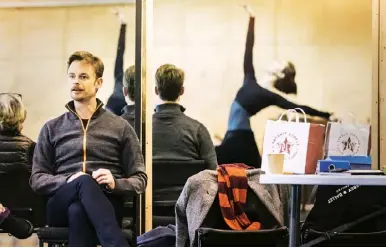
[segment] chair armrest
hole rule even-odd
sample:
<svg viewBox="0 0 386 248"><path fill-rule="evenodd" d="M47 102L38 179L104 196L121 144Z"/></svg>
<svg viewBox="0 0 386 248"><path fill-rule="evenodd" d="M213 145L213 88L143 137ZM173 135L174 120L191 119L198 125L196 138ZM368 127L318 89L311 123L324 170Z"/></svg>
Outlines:
<svg viewBox="0 0 386 248"><path fill-rule="evenodd" d="M22 208L13 208L9 210L12 212L13 216L14 215L26 213L32 213L33 211L33 209L29 207L24 207Z"/></svg>

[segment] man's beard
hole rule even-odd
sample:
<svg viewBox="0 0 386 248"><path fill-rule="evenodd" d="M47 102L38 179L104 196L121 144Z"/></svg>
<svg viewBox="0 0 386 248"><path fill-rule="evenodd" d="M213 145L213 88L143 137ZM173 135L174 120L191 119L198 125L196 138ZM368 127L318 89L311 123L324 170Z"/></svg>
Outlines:
<svg viewBox="0 0 386 248"><path fill-rule="evenodd" d="M89 101L91 98L96 97L97 91L98 93L98 88L95 87L95 90L94 94L89 94L83 89L80 94L77 94L73 92L75 91L71 91L71 97L74 101L83 102ZM94 84L94 86L96 86L96 82L98 81L95 81Z"/></svg>
<svg viewBox="0 0 386 248"><path fill-rule="evenodd" d="M71 96L71 97L74 101L81 102L85 102L91 99L94 96L86 94L83 92L80 94L74 94L72 91Z"/></svg>

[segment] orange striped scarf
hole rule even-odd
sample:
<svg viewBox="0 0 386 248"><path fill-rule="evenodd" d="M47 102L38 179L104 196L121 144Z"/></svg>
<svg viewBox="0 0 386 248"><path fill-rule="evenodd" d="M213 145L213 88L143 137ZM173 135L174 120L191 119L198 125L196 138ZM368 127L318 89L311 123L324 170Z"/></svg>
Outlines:
<svg viewBox="0 0 386 248"><path fill-rule="evenodd" d="M251 223L249 219L245 213L243 207L246 203L247 198L248 182L246 170L252 168L244 164L224 164L217 167L218 177L218 190L219 202L222 214L225 221L229 227L233 230L257 230L261 229L261 225L259 222L255 222Z"/></svg>

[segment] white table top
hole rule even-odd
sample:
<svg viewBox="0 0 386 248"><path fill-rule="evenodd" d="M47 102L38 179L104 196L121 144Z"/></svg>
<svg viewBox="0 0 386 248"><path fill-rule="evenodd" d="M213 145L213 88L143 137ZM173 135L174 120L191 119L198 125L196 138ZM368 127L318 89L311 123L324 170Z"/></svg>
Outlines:
<svg viewBox="0 0 386 248"><path fill-rule="evenodd" d="M335 175L331 176L327 175L293 175L271 174L260 175L260 184L275 184L310 185L356 185L379 186L386 186L386 176L378 175Z"/></svg>

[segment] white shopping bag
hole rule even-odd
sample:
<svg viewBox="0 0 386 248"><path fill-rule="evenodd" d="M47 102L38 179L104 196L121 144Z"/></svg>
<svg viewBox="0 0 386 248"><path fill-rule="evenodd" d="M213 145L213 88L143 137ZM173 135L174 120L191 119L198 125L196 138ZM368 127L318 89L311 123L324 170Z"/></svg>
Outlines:
<svg viewBox="0 0 386 248"><path fill-rule="evenodd" d="M315 173L317 161L322 158L323 152L323 146L325 129L324 125L306 123L306 118L304 123L299 122L299 116L296 110L288 110L281 115L278 121L267 121L266 125L263 146L262 165L261 169L270 175L268 164L268 154L285 153L285 159L283 169L283 173L310 174ZM296 114L296 121L294 122L281 121L284 114L290 114L288 113ZM293 118L290 117L287 119L291 120Z"/></svg>
<svg viewBox="0 0 386 248"><path fill-rule="evenodd" d="M327 125L326 135L325 150L325 156L368 156L370 151L370 126L362 124L353 124L339 123L329 122Z"/></svg>

